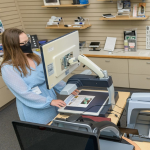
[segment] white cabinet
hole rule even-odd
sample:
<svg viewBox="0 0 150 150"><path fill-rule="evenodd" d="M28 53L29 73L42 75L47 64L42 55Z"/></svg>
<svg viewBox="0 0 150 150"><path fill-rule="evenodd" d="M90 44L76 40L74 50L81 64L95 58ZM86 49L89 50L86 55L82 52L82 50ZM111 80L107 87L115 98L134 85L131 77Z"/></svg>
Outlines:
<svg viewBox="0 0 150 150"><path fill-rule="evenodd" d="M129 59L129 74L144 75L150 75L150 60L137 60Z"/></svg>
<svg viewBox="0 0 150 150"><path fill-rule="evenodd" d="M2 78L2 76L0 76L0 88L4 87L5 86L6 86Z"/></svg>
<svg viewBox="0 0 150 150"><path fill-rule="evenodd" d="M8 86L4 86L4 87L0 89L0 108L15 98L15 97L10 91L7 87Z"/></svg>

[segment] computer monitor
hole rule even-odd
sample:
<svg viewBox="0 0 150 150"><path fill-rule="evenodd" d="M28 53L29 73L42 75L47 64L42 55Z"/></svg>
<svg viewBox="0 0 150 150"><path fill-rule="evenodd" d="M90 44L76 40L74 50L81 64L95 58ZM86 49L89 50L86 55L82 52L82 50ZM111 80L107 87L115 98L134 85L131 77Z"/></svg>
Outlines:
<svg viewBox="0 0 150 150"><path fill-rule="evenodd" d="M88 50L91 51L100 51L100 48L99 50L95 49L98 48L100 46L100 42L91 42L89 46L90 47L94 49L92 50Z"/></svg>
<svg viewBox="0 0 150 150"><path fill-rule="evenodd" d="M78 31L75 31L48 42L40 47L41 51L41 55L44 71L47 87L49 89L53 88L54 86L62 80L69 74L77 68L80 64L79 62L75 64L71 65L67 63L67 59L72 58L74 57L77 61L79 54L79 38Z"/></svg>
<svg viewBox="0 0 150 150"><path fill-rule="evenodd" d="M19 121L19 122L14 121L13 124L21 149L22 150L100 150L99 145L99 139L95 134L86 132L81 132L74 130L69 130L56 127L48 126L49 125L36 124L24 122Z"/></svg>

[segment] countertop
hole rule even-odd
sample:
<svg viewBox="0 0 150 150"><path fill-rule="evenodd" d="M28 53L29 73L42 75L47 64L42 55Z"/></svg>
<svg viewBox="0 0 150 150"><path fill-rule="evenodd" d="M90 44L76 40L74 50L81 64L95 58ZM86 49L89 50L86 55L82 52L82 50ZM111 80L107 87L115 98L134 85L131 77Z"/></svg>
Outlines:
<svg viewBox="0 0 150 150"><path fill-rule="evenodd" d="M130 59L150 59L150 50L138 50L135 52L124 52L123 49L116 49L112 52L109 52L102 49L103 50L97 51L89 51L89 48L83 48L80 53L83 54L88 57L96 57L111 58L115 58Z"/></svg>

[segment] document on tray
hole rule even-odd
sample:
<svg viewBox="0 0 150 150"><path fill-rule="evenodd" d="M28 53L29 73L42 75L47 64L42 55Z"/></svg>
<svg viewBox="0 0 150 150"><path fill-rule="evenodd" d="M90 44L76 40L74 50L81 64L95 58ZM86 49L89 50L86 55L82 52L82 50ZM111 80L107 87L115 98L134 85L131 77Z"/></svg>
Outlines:
<svg viewBox="0 0 150 150"><path fill-rule="evenodd" d="M79 95L75 96L71 95L65 99L65 101L67 105L67 106L78 107L82 107L86 108L92 101L95 97L96 96L92 96L88 95L89 96L85 95Z"/></svg>

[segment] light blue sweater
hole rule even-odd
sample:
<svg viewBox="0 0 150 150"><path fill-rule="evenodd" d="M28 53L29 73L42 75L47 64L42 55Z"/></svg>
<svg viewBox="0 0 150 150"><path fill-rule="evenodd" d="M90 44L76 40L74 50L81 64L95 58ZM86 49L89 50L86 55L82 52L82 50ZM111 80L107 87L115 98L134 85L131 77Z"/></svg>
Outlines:
<svg viewBox="0 0 150 150"><path fill-rule="evenodd" d="M42 64L38 65L38 67L36 63L36 69L32 68L31 75L30 73L25 77L20 75L19 71L16 69L11 65L4 65L1 70L2 72L2 77L7 86L14 95L15 95L16 99L17 108L20 119L20 120L30 122L45 124L49 123L58 113L56 107L50 105L51 101L58 98L57 97L55 91L59 93L63 89L66 84L64 81L61 81L50 90L47 89ZM37 94L32 91L32 88L37 87L38 85L38 87L42 93L41 94ZM35 53L39 55L37 51Z"/></svg>

